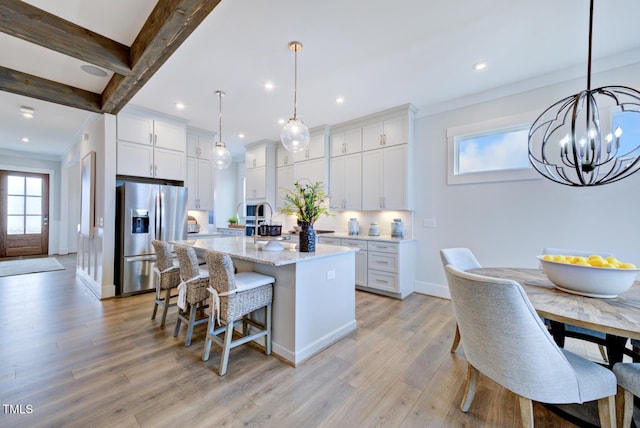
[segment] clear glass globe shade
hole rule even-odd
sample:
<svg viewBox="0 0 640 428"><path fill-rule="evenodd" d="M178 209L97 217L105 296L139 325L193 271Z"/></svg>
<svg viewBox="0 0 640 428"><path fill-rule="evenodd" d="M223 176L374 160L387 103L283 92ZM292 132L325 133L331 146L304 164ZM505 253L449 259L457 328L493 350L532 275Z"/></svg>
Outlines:
<svg viewBox="0 0 640 428"><path fill-rule="evenodd" d="M231 152L225 147L223 143L217 143L213 151L213 162L215 166L218 170L222 170L227 168L231 164L232 160Z"/></svg>
<svg viewBox="0 0 640 428"><path fill-rule="evenodd" d="M286 149L291 152L301 152L307 148L310 140L309 131L306 125L299 119L290 119L288 123L282 128L281 135L281 142Z"/></svg>

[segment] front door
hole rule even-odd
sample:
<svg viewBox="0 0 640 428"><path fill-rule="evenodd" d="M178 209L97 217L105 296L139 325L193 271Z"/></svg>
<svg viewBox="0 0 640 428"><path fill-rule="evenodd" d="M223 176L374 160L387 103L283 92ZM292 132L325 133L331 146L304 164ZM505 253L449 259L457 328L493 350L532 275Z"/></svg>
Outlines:
<svg viewBox="0 0 640 428"><path fill-rule="evenodd" d="M7 257L37 255L48 255L49 197L49 174L43 174L0 170L0 257Z"/></svg>

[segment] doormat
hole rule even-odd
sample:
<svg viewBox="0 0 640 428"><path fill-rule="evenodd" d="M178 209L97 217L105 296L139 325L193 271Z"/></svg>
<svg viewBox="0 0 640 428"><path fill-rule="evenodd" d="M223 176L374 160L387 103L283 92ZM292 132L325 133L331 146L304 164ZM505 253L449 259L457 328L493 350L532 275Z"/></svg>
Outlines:
<svg viewBox="0 0 640 428"><path fill-rule="evenodd" d="M16 260L0 261L0 277L25 274L40 272L60 270L65 270L64 266L54 257L48 257L46 258L20 259Z"/></svg>

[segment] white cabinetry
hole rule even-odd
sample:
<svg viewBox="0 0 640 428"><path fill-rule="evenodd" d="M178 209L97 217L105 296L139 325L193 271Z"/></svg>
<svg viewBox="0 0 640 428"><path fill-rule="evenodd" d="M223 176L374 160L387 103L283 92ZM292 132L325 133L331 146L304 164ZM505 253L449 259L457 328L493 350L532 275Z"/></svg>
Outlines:
<svg viewBox="0 0 640 428"><path fill-rule="evenodd" d="M408 117L402 116L379 121L362 127L362 150L365 151L379 148L408 143Z"/></svg>
<svg viewBox="0 0 640 428"><path fill-rule="evenodd" d="M338 245L360 248L356 253L356 288L402 299L414 291L415 274L414 249L414 243L411 239L394 242L390 242L378 240L369 240L362 238L342 238L321 236L318 241L323 244Z"/></svg>
<svg viewBox="0 0 640 428"><path fill-rule="evenodd" d="M412 189L413 161L412 157L413 143L413 118L416 110L412 105L408 104L339 125L333 128L331 136L330 189L331 208L335 210L413 210ZM357 166L356 154L360 162Z"/></svg>
<svg viewBox="0 0 640 428"><path fill-rule="evenodd" d="M409 190L410 186L409 179L408 164L409 160L407 144L404 144L363 152L362 157L362 174L364 178L362 186L362 210L411 210Z"/></svg>
<svg viewBox="0 0 640 428"><path fill-rule="evenodd" d="M212 158L212 153L215 142L215 134L189 128L187 128L187 140L186 153L187 157L211 160Z"/></svg>
<svg viewBox="0 0 640 428"><path fill-rule="evenodd" d="M291 191L293 189L294 177L294 165L287 165L276 168L276 186L277 184L275 209L279 210L285 207L284 197L287 191Z"/></svg>
<svg viewBox="0 0 640 428"><path fill-rule="evenodd" d="M214 205L215 171L211 159L211 152L213 145L214 135L205 131L198 131L191 129L187 129L187 169L185 185L188 189L188 208L194 210L214 210Z"/></svg>
<svg viewBox="0 0 640 428"><path fill-rule="evenodd" d="M415 274L414 253L414 241L402 241L398 243L375 241L367 241L368 259L368 270L367 287L395 297L403 298L410 294L414 291Z"/></svg>
<svg viewBox="0 0 640 428"><path fill-rule="evenodd" d="M275 170L276 159L275 158L275 143L272 141L261 141L248 146L245 155L245 175L246 195L247 203L251 204L259 202L267 202L274 206L275 202L276 177Z"/></svg>
<svg viewBox="0 0 640 428"><path fill-rule="evenodd" d="M331 155L332 157L356 153L362 151L362 130L360 126L344 130L338 130L332 133L330 138L331 144Z"/></svg>
<svg viewBox="0 0 640 428"><path fill-rule="evenodd" d="M362 209L361 194L362 196L362 153L358 152L353 154L331 158L330 173L330 208L336 210L358 210Z"/></svg>
<svg viewBox="0 0 640 428"><path fill-rule="evenodd" d="M186 125L179 121L161 117L150 112L131 107L122 111L117 117L117 174L136 177L157 178L181 181L185 180Z"/></svg>
<svg viewBox="0 0 640 428"><path fill-rule="evenodd" d="M277 168L276 175L277 194L276 205L277 209L282 208L284 204L283 199L286 189L291 190L295 181L302 180L306 183L308 179L309 183L322 182L324 185L325 192L328 192L328 162L326 156L329 133L329 128L325 126L315 128L310 131L311 136L309 147L305 150L301 152L292 153L286 150L282 145L278 145L276 153L276 164Z"/></svg>

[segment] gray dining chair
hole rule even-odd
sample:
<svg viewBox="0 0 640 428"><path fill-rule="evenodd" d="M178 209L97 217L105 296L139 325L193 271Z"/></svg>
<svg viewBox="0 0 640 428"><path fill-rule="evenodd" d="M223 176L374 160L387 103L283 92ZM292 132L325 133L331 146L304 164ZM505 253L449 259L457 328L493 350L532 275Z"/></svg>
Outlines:
<svg viewBox="0 0 640 428"><path fill-rule="evenodd" d="M459 325L464 352L468 362L467 384L461 407L462 412L468 412L474 397L480 373L518 395L523 426L534 426L532 401L553 404L581 403L597 400L601 427L613 427L615 422L616 377L610 370L557 346L531 304L522 287L516 281L487 277L462 271L448 264L445 269L455 316Z"/></svg>
<svg viewBox="0 0 640 428"><path fill-rule="evenodd" d="M194 248L180 245L173 245L179 262L181 281L179 288L178 304L179 308L178 315L174 332L174 338L178 335L183 320L187 325L187 335L185 341L185 346L190 346L195 325L196 326L208 322L208 317L204 311L207 307L209 279L208 272L199 268L199 262Z"/></svg>
<svg viewBox="0 0 640 428"><path fill-rule="evenodd" d="M617 379L618 385L618 390L616 398L616 410L617 428L630 427L633 416L634 396L640 397L640 363L616 363L613 367L613 371Z"/></svg>
<svg viewBox="0 0 640 428"><path fill-rule="evenodd" d="M164 327L169 307L173 307L177 305L176 298L178 297L177 288L181 282L179 266L174 264L170 246L166 241L154 240L152 242L156 255L157 260L154 268L155 294L154 305L151 320L155 319L159 305L163 307L161 322L160 326Z"/></svg>
<svg viewBox="0 0 640 428"><path fill-rule="evenodd" d="M254 340L265 337L265 351L266 355L271 355L271 308L273 296L273 285L276 281L273 277L255 272L245 272L235 273L233 262L229 255L213 251L205 251L204 255L209 272L210 284L208 290L210 294L210 304L208 309L210 313L204 348L203 361L208 361L212 342L222 347L218 374L223 377L226 373L231 349ZM249 315L260 309L264 309L264 318L261 323ZM234 339L234 327L242 323L243 328L239 338Z"/></svg>
<svg viewBox="0 0 640 428"><path fill-rule="evenodd" d="M605 333L573 325L547 321L546 323L552 326L552 333L554 338L559 346L564 347L565 338L568 337L597 344L601 355L604 361L609 360L606 350L606 335ZM566 249L558 248L548 247L543 249L542 254L557 255L566 255L586 257L596 254L605 258L614 255L608 252L590 251Z"/></svg>
<svg viewBox="0 0 640 428"><path fill-rule="evenodd" d="M482 267L472 252L469 248L459 247L461 248L449 248L440 250L440 255L443 266L450 265L454 266L460 270L465 271L471 269ZM455 353L460 343L460 333L457 323L450 351L451 353Z"/></svg>

